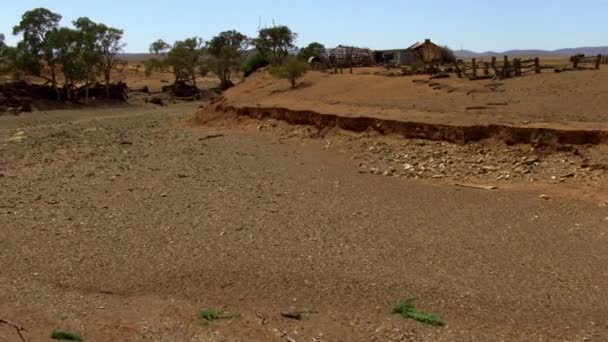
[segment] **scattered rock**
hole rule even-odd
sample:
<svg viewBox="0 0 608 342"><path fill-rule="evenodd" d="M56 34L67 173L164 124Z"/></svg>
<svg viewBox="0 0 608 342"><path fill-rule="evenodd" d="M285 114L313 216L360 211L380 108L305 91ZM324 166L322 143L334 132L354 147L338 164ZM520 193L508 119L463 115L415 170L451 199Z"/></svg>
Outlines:
<svg viewBox="0 0 608 342"><path fill-rule="evenodd" d="M539 197L540 199L547 200L552 199L547 195L545 194L541 194Z"/></svg>
<svg viewBox="0 0 608 342"><path fill-rule="evenodd" d="M538 162L539 161L539 157L537 156L530 156L524 159L524 163L527 165L531 165Z"/></svg>
<svg viewBox="0 0 608 342"><path fill-rule="evenodd" d="M302 318L302 314L301 312L293 311L289 311L285 312L281 312L281 316L285 318L297 320L301 320Z"/></svg>
<svg viewBox="0 0 608 342"><path fill-rule="evenodd" d="M151 98L147 101L150 103L161 106L165 106L165 104L162 98L157 96L155 96Z"/></svg>

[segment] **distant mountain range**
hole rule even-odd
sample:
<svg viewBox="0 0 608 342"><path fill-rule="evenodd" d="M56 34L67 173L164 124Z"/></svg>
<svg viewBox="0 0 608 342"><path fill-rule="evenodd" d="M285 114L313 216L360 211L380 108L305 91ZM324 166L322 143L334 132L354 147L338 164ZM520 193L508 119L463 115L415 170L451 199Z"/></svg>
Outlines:
<svg viewBox="0 0 608 342"><path fill-rule="evenodd" d="M468 50L458 50L454 53L459 57L466 58L500 56L571 56L577 54L584 54L590 56L601 54L604 55L608 55L608 46L601 47L590 47L568 48L553 50L538 50L534 49L524 50L510 50L502 52L495 52L491 51L479 53Z"/></svg>
<svg viewBox="0 0 608 342"><path fill-rule="evenodd" d="M153 55L155 54L147 53L124 53L118 56L122 60L132 62L138 62L145 61L155 56Z"/></svg>

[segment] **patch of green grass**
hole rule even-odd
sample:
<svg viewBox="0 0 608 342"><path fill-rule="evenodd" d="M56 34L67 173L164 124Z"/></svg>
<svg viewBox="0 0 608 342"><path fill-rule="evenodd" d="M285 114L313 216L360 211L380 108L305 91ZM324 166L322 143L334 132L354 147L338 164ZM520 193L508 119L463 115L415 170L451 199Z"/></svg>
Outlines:
<svg viewBox="0 0 608 342"><path fill-rule="evenodd" d="M79 334L67 331L57 330L55 330L51 333L50 338L52 339L70 341L83 341L82 337Z"/></svg>
<svg viewBox="0 0 608 342"><path fill-rule="evenodd" d="M402 301L394 306L392 312L395 314L399 314L405 318L412 319L422 323L434 326L441 326L445 325L445 321L439 317L433 314L419 311L415 309L414 301L417 299L412 298Z"/></svg>
<svg viewBox="0 0 608 342"><path fill-rule="evenodd" d="M238 314L228 314L221 311L209 310L203 310L199 311L199 317L204 320L208 322L220 319L226 319L230 318L237 317L240 315Z"/></svg>
<svg viewBox="0 0 608 342"><path fill-rule="evenodd" d="M223 318L224 316L224 312L220 311L210 310L201 310L199 313L199 317L207 321L211 321Z"/></svg>

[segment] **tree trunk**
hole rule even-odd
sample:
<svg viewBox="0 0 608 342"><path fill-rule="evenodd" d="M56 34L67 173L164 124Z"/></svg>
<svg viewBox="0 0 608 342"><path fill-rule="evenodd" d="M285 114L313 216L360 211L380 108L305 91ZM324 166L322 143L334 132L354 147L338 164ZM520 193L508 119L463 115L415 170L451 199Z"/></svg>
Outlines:
<svg viewBox="0 0 608 342"><path fill-rule="evenodd" d="M56 93L57 97L57 101L61 101L61 94L58 88L56 78L56 74L55 70L54 65L52 65L50 66L51 70L51 80L52 86Z"/></svg>
<svg viewBox="0 0 608 342"><path fill-rule="evenodd" d="M66 100L70 101L71 100L71 96L69 84L70 83L69 80L68 76L64 73L64 83L63 88L66 94Z"/></svg>
<svg viewBox="0 0 608 342"><path fill-rule="evenodd" d="M106 70L104 70L105 85L106 95L109 99L110 95L110 75L111 69L109 68Z"/></svg>
<svg viewBox="0 0 608 342"><path fill-rule="evenodd" d="M87 70L86 75L85 93L85 102L88 102L89 98L90 79L90 70Z"/></svg>
<svg viewBox="0 0 608 342"><path fill-rule="evenodd" d="M297 78L293 77L291 79L291 85L292 89L295 89L296 87L296 79Z"/></svg>

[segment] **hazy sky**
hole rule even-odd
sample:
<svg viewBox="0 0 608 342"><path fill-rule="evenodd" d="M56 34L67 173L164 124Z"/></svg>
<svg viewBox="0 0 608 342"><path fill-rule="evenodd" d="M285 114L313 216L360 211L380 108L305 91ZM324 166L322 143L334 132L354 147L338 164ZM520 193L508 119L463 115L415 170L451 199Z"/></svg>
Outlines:
<svg viewBox="0 0 608 342"><path fill-rule="evenodd" d="M38 7L45 7L63 15L62 24L67 25L78 16L88 16L93 20L124 29L127 52L145 52L151 41L161 38L169 42L191 36L197 36L207 39L221 31L235 29L250 36L255 35L259 25L285 24L300 35L297 42L300 47L316 40L332 47L342 43L378 49L407 47L416 41L429 37L439 44L478 51L536 48L547 49L588 46L608 45L608 0L587 0L583 2L559 0L498 1L448 0L415 1L379 0L293 0L289 1L251 0L212 1L198 0L106 0L0 0L0 33L4 33L9 43L13 44L17 38L12 35L12 28L19 20L24 11Z"/></svg>

